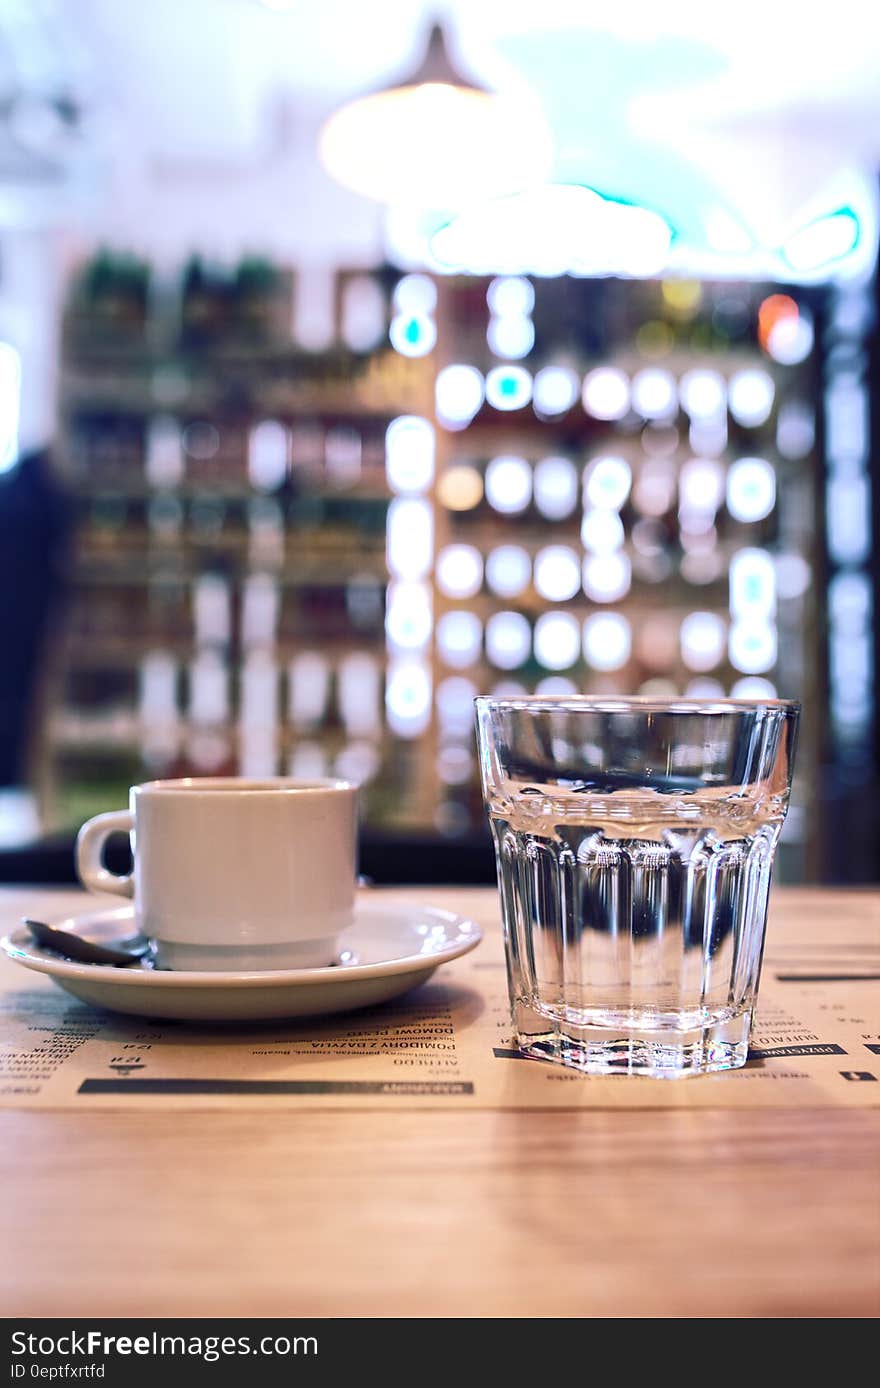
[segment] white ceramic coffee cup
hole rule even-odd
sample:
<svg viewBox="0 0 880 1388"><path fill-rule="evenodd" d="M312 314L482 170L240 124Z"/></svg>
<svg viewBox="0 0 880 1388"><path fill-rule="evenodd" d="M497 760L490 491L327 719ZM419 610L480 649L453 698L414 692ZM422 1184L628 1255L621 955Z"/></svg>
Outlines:
<svg viewBox="0 0 880 1388"><path fill-rule="evenodd" d="M341 780L247 779L229 777L153 781L131 788L130 810L99 815L84 823L77 840L77 871L86 888L133 898L138 929L153 942L159 967L186 970L260 970L320 967L334 962L339 935L353 922L356 873L357 787ZM122 831L130 833L135 867L128 877L111 873L102 862L107 836Z"/></svg>

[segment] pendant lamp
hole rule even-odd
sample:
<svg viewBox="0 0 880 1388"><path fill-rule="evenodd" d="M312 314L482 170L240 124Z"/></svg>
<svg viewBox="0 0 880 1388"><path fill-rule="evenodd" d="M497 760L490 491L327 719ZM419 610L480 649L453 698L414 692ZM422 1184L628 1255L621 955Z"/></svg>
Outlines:
<svg viewBox="0 0 880 1388"><path fill-rule="evenodd" d="M450 56L442 27L437 23L431 29L424 58L416 71L404 80L346 104L325 123L318 140L323 165L339 183L360 194L385 204L406 204L439 209L457 209L472 201L516 190L547 177L553 161L552 138L538 102L527 89L503 93L488 90L462 75Z"/></svg>

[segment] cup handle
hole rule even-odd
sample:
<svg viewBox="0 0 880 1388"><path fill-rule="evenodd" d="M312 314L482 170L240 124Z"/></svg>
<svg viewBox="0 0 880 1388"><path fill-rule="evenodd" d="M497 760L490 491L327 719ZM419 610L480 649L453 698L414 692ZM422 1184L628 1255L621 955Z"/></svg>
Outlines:
<svg viewBox="0 0 880 1388"><path fill-rule="evenodd" d="M133 828L133 816L129 810L101 814L90 819L80 829L76 843L76 861L77 873L83 885L93 891L110 893L130 898L134 895L134 874L120 875L110 872L103 864L103 852L107 838L114 832L131 832Z"/></svg>

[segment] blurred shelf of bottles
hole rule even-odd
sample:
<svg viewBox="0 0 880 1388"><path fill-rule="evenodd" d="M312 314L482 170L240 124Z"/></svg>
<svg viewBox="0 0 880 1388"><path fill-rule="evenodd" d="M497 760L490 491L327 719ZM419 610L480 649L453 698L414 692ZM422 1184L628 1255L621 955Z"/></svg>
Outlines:
<svg viewBox="0 0 880 1388"><path fill-rule="evenodd" d="M335 294L336 345L310 353L292 341L295 276L254 261L223 277L191 263L176 294L152 292L148 267L102 257L73 288L64 334L65 467L82 509L73 602L51 724L52 799L61 818L130 776L195 773L350 775L364 783L366 817L375 825L466 836L483 826L472 732L472 697L479 692L798 696L814 711L822 706L819 595L824 576L817 415L821 391L816 348L825 291L680 281L431 277L385 271L339 274ZM800 875L817 829L801 794L788 831L788 876ZM799 768L802 785L815 774L819 728L807 717Z"/></svg>
<svg viewBox="0 0 880 1388"><path fill-rule="evenodd" d="M480 813L465 711L475 692L720 697L798 697L807 708L794 806L780 864L790 878L803 875L819 828L812 795L822 730L816 724L825 699L821 596L824 569L817 411L821 390L816 341L824 310L824 293L755 285L504 277L445 281L441 291L441 345L450 344L436 379L437 474L432 609L440 781L446 783L444 822L465 833Z"/></svg>

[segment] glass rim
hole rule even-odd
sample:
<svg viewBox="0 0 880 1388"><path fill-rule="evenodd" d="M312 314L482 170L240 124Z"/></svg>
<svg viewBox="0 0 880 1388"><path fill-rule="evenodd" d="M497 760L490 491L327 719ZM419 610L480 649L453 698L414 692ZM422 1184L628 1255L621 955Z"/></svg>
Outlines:
<svg viewBox="0 0 880 1388"><path fill-rule="evenodd" d="M722 714L730 712L752 712L762 709L786 712L801 712L801 701L775 698L738 699L734 698L694 698L686 697L561 695L557 696L525 695L506 697L479 695L473 700L476 706L505 710L524 711L554 711L605 713L655 712L679 714Z"/></svg>
<svg viewBox="0 0 880 1388"><path fill-rule="evenodd" d="M216 796L239 797L252 795L291 796L315 796L331 792L357 790L357 784L342 778L248 777L224 776L187 776L178 778L162 778L135 784L130 787L130 793L139 796L146 793L152 796L191 795L198 794Z"/></svg>

